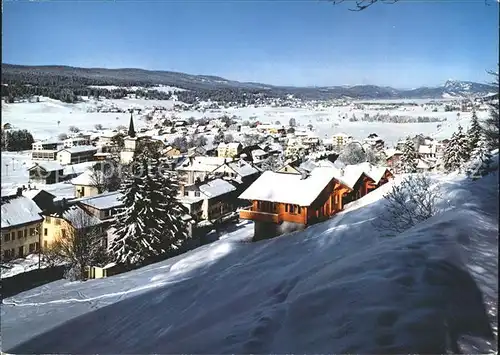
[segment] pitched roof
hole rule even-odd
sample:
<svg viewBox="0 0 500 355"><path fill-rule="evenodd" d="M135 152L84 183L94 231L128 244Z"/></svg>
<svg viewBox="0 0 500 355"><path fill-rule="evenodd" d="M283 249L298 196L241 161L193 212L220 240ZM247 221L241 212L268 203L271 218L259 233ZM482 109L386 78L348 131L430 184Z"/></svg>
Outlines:
<svg viewBox="0 0 500 355"><path fill-rule="evenodd" d="M338 173L336 169L328 168L315 168L307 178L303 179L301 175L293 174L277 173L270 171L265 172L245 191L239 197L240 199L265 201L294 204L301 206L309 206L327 185Z"/></svg>
<svg viewBox="0 0 500 355"><path fill-rule="evenodd" d="M79 206L77 205L72 205L65 210L61 213L57 213L52 215L64 219L70 223L74 227L78 229L86 227L96 226L102 223L98 218L88 213Z"/></svg>
<svg viewBox="0 0 500 355"><path fill-rule="evenodd" d="M77 185L92 186L96 184L96 180L98 181L102 181L102 180L99 176L94 174L101 174L103 173L99 171L95 171L88 169L81 174L71 180L72 185Z"/></svg>
<svg viewBox="0 0 500 355"><path fill-rule="evenodd" d="M76 153L91 151L97 151L97 147L89 145L80 145L82 146L78 146L67 148L62 149L59 151L67 151L73 154Z"/></svg>
<svg viewBox="0 0 500 355"><path fill-rule="evenodd" d="M363 172L376 183L378 183L382 178L388 169L389 168L385 167L375 166L367 162L364 163L359 164L357 164L363 168Z"/></svg>
<svg viewBox="0 0 500 355"><path fill-rule="evenodd" d="M236 187L224 180L219 178L220 179L215 179L201 185L200 184L199 190L205 195L209 198L211 198L219 196L236 190Z"/></svg>
<svg viewBox="0 0 500 355"><path fill-rule="evenodd" d="M6 201L2 201L1 210L1 229L9 228L24 224L37 222L43 220L40 214L42 211L33 200L24 196L19 196Z"/></svg>
<svg viewBox="0 0 500 355"><path fill-rule="evenodd" d="M95 196L84 199L79 201L80 203L99 209L104 209L115 208L123 205L123 202L121 200L124 195L118 191L113 192L109 192L105 193Z"/></svg>
<svg viewBox="0 0 500 355"><path fill-rule="evenodd" d="M57 162L53 161L39 161L41 162L36 162L31 166L27 170L32 170L38 166L47 172L57 171L62 170L64 170L64 167Z"/></svg>

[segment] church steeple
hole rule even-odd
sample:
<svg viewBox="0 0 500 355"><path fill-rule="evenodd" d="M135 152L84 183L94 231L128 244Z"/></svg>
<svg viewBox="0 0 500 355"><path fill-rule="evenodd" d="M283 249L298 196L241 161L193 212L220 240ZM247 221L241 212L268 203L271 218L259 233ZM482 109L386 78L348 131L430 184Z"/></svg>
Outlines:
<svg viewBox="0 0 500 355"><path fill-rule="evenodd" d="M133 120L133 115L131 111L131 113L129 127L128 132L128 136L132 138L135 138L136 135L135 132Z"/></svg>

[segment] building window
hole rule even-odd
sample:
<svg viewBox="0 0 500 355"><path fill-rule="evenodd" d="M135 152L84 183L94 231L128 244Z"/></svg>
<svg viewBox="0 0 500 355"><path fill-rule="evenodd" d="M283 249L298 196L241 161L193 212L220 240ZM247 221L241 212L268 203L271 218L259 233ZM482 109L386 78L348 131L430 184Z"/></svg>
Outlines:
<svg viewBox="0 0 500 355"><path fill-rule="evenodd" d="M40 247L39 242L35 242L34 245L35 243L35 250L37 253L40 249Z"/></svg>
<svg viewBox="0 0 500 355"><path fill-rule="evenodd" d="M24 255L24 246L22 246L18 248L18 257L22 258Z"/></svg>
<svg viewBox="0 0 500 355"><path fill-rule="evenodd" d="M47 216L45 218L45 222L49 224L51 223L51 217Z"/></svg>
<svg viewBox="0 0 500 355"><path fill-rule="evenodd" d="M287 212L288 214L289 210L289 205L287 204L285 204L285 212Z"/></svg>
<svg viewBox="0 0 500 355"><path fill-rule="evenodd" d="M18 239L21 239L23 236L23 231L18 231L17 234Z"/></svg>
<svg viewBox="0 0 500 355"><path fill-rule="evenodd" d="M35 228L30 228L29 230L29 234L30 236L34 236L35 234Z"/></svg>
<svg viewBox="0 0 500 355"><path fill-rule="evenodd" d="M27 238L28 234L28 230L26 229L24 229L23 234L24 234L24 238Z"/></svg>
<svg viewBox="0 0 500 355"><path fill-rule="evenodd" d="M13 257L13 255L12 250L4 250L4 257L5 259L9 259Z"/></svg>
<svg viewBox="0 0 500 355"><path fill-rule="evenodd" d="M105 209L104 214L105 217L109 217L111 215L111 211L110 210L106 210Z"/></svg>
<svg viewBox="0 0 500 355"><path fill-rule="evenodd" d="M66 230L65 229L61 229L61 233L63 238L67 237L66 236Z"/></svg>
<svg viewBox="0 0 500 355"><path fill-rule="evenodd" d="M184 191L184 196L188 196L189 195L189 191Z"/></svg>
<svg viewBox="0 0 500 355"><path fill-rule="evenodd" d="M48 234L48 229L46 228L44 228L44 236L47 236Z"/></svg>
<svg viewBox="0 0 500 355"><path fill-rule="evenodd" d="M15 240L15 232L11 232L11 240Z"/></svg>
<svg viewBox="0 0 500 355"><path fill-rule="evenodd" d="M55 219L55 225L60 225L60 219Z"/></svg>
<svg viewBox="0 0 500 355"><path fill-rule="evenodd" d="M48 248L48 241L44 241L44 249Z"/></svg>
<svg viewBox="0 0 500 355"><path fill-rule="evenodd" d="M35 250L35 243L30 243L29 246L29 252L30 254L34 252Z"/></svg>
<svg viewBox="0 0 500 355"><path fill-rule="evenodd" d="M10 241L10 233L8 233L4 235L4 242L6 242Z"/></svg>
<svg viewBox="0 0 500 355"><path fill-rule="evenodd" d="M195 195L196 197L200 197L200 191L195 191Z"/></svg>

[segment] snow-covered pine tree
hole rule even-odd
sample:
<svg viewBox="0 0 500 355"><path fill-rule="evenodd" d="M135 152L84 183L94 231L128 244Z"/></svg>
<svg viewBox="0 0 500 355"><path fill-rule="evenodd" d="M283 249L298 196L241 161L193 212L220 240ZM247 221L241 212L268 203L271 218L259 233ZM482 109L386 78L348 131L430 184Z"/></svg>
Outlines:
<svg viewBox="0 0 500 355"><path fill-rule="evenodd" d="M418 155L415 149L414 142L408 136L403 147L401 156L399 164L403 173L416 173L417 171L418 159Z"/></svg>
<svg viewBox="0 0 500 355"><path fill-rule="evenodd" d="M488 174L488 172L491 161L492 156L490 152L488 138L484 135L480 135L480 137L476 147L472 152L470 160L467 169L466 173L469 178L474 179L478 179Z"/></svg>
<svg viewBox="0 0 500 355"><path fill-rule="evenodd" d="M472 113L471 122L471 124L467 132L467 137L469 145L469 152L471 152L476 148L481 137L482 128L481 127L479 123L477 115L475 109Z"/></svg>
<svg viewBox="0 0 500 355"><path fill-rule="evenodd" d="M175 249L187 238L186 224L181 217L187 213L185 207L176 200L177 192L177 185L174 179L164 173L160 167L159 160L140 154L132 165L130 176L125 179L122 188L124 206L118 216L115 224L116 236L111 245L111 250L117 262L129 265L143 264L164 254L170 250Z"/></svg>
<svg viewBox="0 0 500 355"><path fill-rule="evenodd" d="M467 137L464 133L462 127L459 125L457 132L453 133L452 137L445 148L443 156L443 166L445 170L449 172L457 170L462 171L464 165L469 159L470 154L469 150L469 143Z"/></svg>

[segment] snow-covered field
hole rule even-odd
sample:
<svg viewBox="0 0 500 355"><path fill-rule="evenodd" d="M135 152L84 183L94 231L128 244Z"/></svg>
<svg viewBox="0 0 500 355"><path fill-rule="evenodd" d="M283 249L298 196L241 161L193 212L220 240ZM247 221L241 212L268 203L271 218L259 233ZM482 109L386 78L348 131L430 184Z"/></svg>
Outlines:
<svg viewBox="0 0 500 355"><path fill-rule="evenodd" d="M462 112L458 118L456 112L437 112L425 111L422 106L400 108L396 110L384 111L377 111L373 109L360 110L345 106L341 107L309 108L253 107L208 110L204 112L196 111L167 112L167 116L174 115L181 118L219 117L225 114L231 116L235 115L243 120L248 120L252 118L265 123L273 123L277 121L286 126L291 118L295 118L299 125L305 126L311 123L317 135L321 138L329 138L332 134L342 132L351 135L356 139L364 139L369 133L376 133L390 145L407 135L421 133L439 138L447 138L457 129L458 123L467 128L470 120L471 112ZM92 130L96 124L101 124L106 128L113 129L120 125L128 125L130 115L126 113L111 113L87 112L88 109L97 105L92 101L75 104L67 104L54 100L42 97L40 103L26 103L2 104L3 123L11 123L16 129L27 129L33 133L35 139L44 139L54 137L63 132L67 133L70 126L75 126L84 130ZM430 123L404 123L400 124L373 122L351 122L347 119L341 119L346 115L351 118L354 113L357 117L362 117L366 112L372 116L378 113L405 116L421 116L447 118L446 122L441 122L442 128L438 131L438 122ZM175 101L169 100L158 100L126 99L112 100L102 99L98 104L113 105L125 109L132 107L144 107L162 106L171 110ZM141 120L135 120L136 125L139 129L144 126L145 122ZM477 115L481 118L487 115L487 111L479 111Z"/></svg>
<svg viewBox="0 0 500 355"><path fill-rule="evenodd" d="M370 223L386 210L382 194L390 188L388 184L349 205L332 219L299 232L256 243L247 243L228 237L169 260L105 279L76 282L57 281L4 300L1 309L2 350L14 353L383 353L446 353L447 332L485 336L488 332L488 321L496 328L498 288L498 173L473 182L456 175L433 177L441 184L446 198L442 203L446 211L393 238L387 238L375 230ZM464 353L486 353L496 348L496 342L463 337L460 344ZM469 271L481 289L489 312L485 315L480 296L464 269Z"/></svg>
<svg viewBox="0 0 500 355"><path fill-rule="evenodd" d="M27 186L29 181L29 174L27 170L33 163L30 157L30 151L26 151L22 152L1 152L1 184L2 192L9 192L23 185ZM32 184L32 188L42 189L55 195L56 199L67 198L73 198L75 195L75 188L69 181L59 183L46 185L44 184ZM72 171L82 171L94 163L90 162L86 162L69 166L64 170L68 173Z"/></svg>

